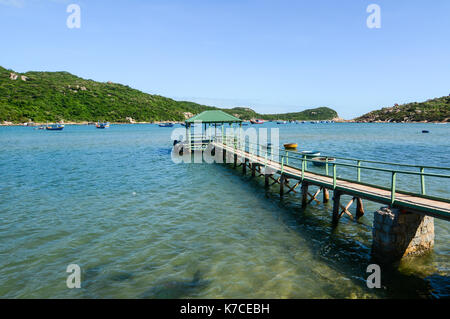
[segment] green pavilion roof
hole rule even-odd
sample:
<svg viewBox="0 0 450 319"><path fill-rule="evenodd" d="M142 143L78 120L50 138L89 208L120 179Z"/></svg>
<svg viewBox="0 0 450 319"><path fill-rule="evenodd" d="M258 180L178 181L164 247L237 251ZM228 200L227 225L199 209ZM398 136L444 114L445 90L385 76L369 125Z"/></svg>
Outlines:
<svg viewBox="0 0 450 319"><path fill-rule="evenodd" d="M198 121L199 122L200 121L204 123L238 123L242 122L242 120L236 117L224 112L220 110L208 110L210 111L205 111L199 114L192 117L185 121L187 123L193 123Z"/></svg>

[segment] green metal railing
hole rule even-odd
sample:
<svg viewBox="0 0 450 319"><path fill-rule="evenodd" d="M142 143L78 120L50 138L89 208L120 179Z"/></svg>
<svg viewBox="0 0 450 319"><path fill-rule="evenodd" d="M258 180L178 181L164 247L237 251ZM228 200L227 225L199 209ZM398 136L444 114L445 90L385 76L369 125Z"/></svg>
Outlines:
<svg viewBox="0 0 450 319"><path fill-rule="evenodd" d="M425 198L435 199L446 202L450 202L449 198L440 197L427 195L425 181L425 177L449 179L450 175L430 173L425 172L425 169L432 170L450 171L450 167L442 167L396 163L351 158L324 156L320 156L325 162L325 174L314 172L316 174L331 177L333 178L333 189L336 189L338 180L342 180L388 190L391 192L391 204L394 204L396 200L396 195L399 190L397 186L397 179L398 175L410 175L419 177L420 183L420 193L401 191L403 193ZM301 169L301 175L302 181L305 177L305 172L308 172L308 162L317 162L313 158L296 151L277 148L277 155L280 159L274 159L274 149L266 146L249 142L245 143L244 148L236 136L225 136L220 138L216 141L223 141L225 145L233 143L235 148L254 154L260 153L260 155L264 155L266 166L270 155L272 161L281 164L281 173L284 174L286 167L291 167L297 169ZM361 177L362 170L385 172L391 174L390 187L388 188L375 184L362 182ZM356 180L339 178L337 172L338 167L356 168ZM418 169L418 171L414 171L402 169L386 168L363 165L364 164L373 164ZM301 168L293 166L289 166L289 160L301 160ZM338 162L336 160L354 162L354 164ZM329 166L332 165L332 175L329 174Z"/></svg>

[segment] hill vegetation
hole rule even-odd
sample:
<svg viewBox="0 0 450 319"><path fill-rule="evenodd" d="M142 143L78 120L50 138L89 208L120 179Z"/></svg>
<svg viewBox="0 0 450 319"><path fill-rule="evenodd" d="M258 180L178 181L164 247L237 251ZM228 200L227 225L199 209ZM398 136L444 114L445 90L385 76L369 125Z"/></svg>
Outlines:
<svg viewBox="0 0 450 319"><path fill-rule="evenodd" d="M362 122L450 122L450 96L437 98L428 100L424 102L415 102L402 105L396 105L392 107L387 107L380 110L373 111L355 119L355 121Z"/></svg>
<svg viewBox="0 0 450 319"><path fill-rule="evenodd" d="M36 122L51 122L63 120L67 122L105 121L116 122L129 122L130 118L138 122L181 121L190 115L217 108L186 101L176 101L172 99L157 95L148 94L125 85L109 82L105 83L88 80L78 77L67 72L29 72L22 74L0 67L0 122L7 121L18 123L26 122L30 120ZM225 111L246 120L254 118L261 118L269 120L329 120L337 117L337 113L331 109L323 107L296 113L278 114L259 114L249 108L222 109Z"/></svg>

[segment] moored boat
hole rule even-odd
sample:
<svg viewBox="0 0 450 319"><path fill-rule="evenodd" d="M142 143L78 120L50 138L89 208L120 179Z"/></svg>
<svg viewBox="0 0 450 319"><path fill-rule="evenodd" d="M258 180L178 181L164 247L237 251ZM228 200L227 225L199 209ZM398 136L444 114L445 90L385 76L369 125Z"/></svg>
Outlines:
<svg viewBox="0 0 450 319"><path fill-rule="evenodd" d="M101 123L100 121L96 124L96 128L99 129L105 129L110 127L110 123L109 122Z"/></svg>
<svg viewBox="0 0 450 319"><path fill-rule="evenodd" d="M62 124L50 124L52 125L48 125L44 128L47 130L52 131L62 131L64 129L64 125Z"/></svg>
<svg viewBox="0 0 450 319"><path fill-rule="evenodd" d="M175 125L172 123L161 123L160 122L159 127L172 127Z"/></svg>
<svg viewBox="0 0 450 319"><path fill-rule="evenodd" d="M265 122L265 121L261 119L258 119L254 120L250 120L250 123L253 124L264 124Z"/></svg>
<svg viewBox="0 0 450 319"><path fill-rule="evenodd" d="M286 143L288 144L284 144L284 148L287 149L297 149L298 145L297 143Z"/></svg>
<svg viewBox="0 0 450 319"><path fill-rule="evenodd" d="M321 155L322 154L318 151L303 151L299 153L302 155L306 155L306 157L317 157Z"/></svg>
<svg viewBox="0 0 450 319"><path fill-rule="evenodd" d="M322 167L326 165L328 161L329 165L331 162L331 164L336 162L336 159L331 157L327 158L328 157L316 157L312 158L313 163L315 166Z"/></svg>

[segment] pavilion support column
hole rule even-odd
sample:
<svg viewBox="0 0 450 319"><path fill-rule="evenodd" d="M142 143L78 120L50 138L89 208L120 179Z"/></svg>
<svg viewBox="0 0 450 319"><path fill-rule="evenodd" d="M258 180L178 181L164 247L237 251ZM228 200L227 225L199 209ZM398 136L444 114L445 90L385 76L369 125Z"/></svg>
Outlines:
<svg viewBox="0 0 450 319"><path fill-rule="evenodd" d="M363 203L361 198L357 198L357 202L356 215L357 219L362 217L363 216L365 212L364 213L364 208Z"/></svg>
<svg viewBox="0 0 450 319"><path fill-rule="evenodd" d="M280 198L283 198L284 194L284 187L286 179L284 174L281 174L280 181Z"/></svg>
<svg viewBox="0 0 450 319"><path fill-rule="evenodd" d="M339 220L340 216L340 199L342 194L341 191L337 190L334 190L333 193L333 219L332 217L333 224L337 224Z"/></svg>
<svg viewBox="0 0 450 319"><path fill-rule="evenodd" d="M323 187L323 203L328 203L330 198L329 191L327 188Z"/></svg>
<svg viewBox="0 0 450 319"><path fill-rule="evenodd" d="M308 187L309 187L308 183L304 181L305 182L302 182L301 190L302 194L302 208L305 208L307 206L308 200Z"/></svg>

